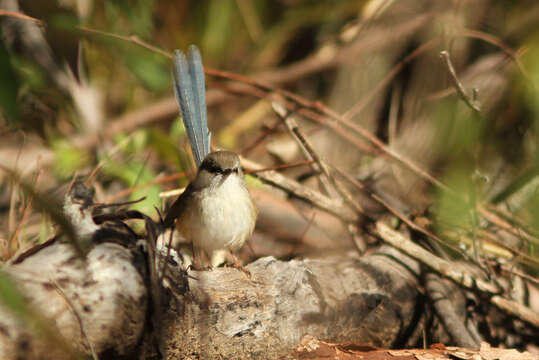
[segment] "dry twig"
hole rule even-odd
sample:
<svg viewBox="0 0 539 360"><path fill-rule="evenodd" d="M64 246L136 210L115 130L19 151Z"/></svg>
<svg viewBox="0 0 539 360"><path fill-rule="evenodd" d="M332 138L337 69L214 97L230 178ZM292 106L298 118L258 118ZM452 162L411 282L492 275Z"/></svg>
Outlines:
<svg viewBox="0 0 539 360"><path fill-rule="evenodd" d="M306 200L319 208L332 214L347 222L352 223L356 222L358 218L356 214L346 207L343 207L343 201L332 199L324 195L317 191L304 186L297 182L275 171L271 170L260 172L257 171L265 168L253 161L243 158L241 158L242 164L247 170L256 172L256 176L265 182L273 185L299 198Z"/></svg>
<svg viewBox="0 0 539 360"><path fill-rule="evenodd" d="M416 244L398 232L392 229L387 225L380 221L375 224L379 235L383 240L421 262L442 275L452 280L458 284L470 290L479 290L493 296L489 297L490 302L507 313L515 316L539 328L539 315L527 307L514 301L503 298L498 295L501 290L497 284L476 278L465 271L456 270L456 266L450 262L439 258Z"/></svg>
<svg viewBox="0 0 539 360"><path fill-rule="evenodd" d="M473 110L477 113L482 112L476 99L473 99L468 96L462 84L458 78L455 70L452 64L448 51L440 51L440 56L444 62L449 73L454 86L461 99Z"/></svg>
<svg viewBox="0 0 539 360"><path fill-rule="evenodd" d="M343 187L337 183L335 178L330 174L328 165L326 163L315 150L312 144L303 133L299 127L296 121L287 110L275 101L273 104L275 111L284 122L287 128L295 140L302 151L309 160L314 160L315 163L313 169L323 175L325 180L322 184L326 187L328 194L332 194L329 190L330 184L348 205L358 213L364 213L364 211L358 203L353 199L351 194Z"/></svg>

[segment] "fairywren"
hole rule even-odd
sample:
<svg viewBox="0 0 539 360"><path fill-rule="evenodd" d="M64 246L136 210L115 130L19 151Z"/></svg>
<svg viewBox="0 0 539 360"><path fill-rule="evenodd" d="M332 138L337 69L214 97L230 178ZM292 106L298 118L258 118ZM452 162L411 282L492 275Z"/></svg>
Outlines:
<svg viewBox="0 0 539 360"><path fill-rule="evenodd" d="M199 50L191 44L187 56L177 49L174 54L174 67L173 76L175 93L179 103L184 123L198 170L195 178L173 204L167 213L163 223L166 228L176 224L176 229L188 240L192 242L195 259L201 262L205 252L210 257L212 266L218 265L224 250L235 251L240 249L253 232L257 216L257 211L245 183L239 157L236 153L228 151L218 151L210 153L210 134L207 125L204 76L204 72Z"/></svg>

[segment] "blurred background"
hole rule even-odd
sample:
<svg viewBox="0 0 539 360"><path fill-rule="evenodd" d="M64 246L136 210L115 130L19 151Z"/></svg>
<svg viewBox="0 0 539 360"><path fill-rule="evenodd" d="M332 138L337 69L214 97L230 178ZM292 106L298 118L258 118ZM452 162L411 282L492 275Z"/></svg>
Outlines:
<svg viewBox="0 0 539 360"><path fill-rule="evenodd" d="M29 1L0 0L0 165L17 173L19 181L0 172L0 257L5 261L17 251L50 238L55 230L46 209L37 209L30 195L21 188L20 179L53 199L61 199L74 176L91 176L99 203L146 199L131 206L157 219L156 207L162 211L171 200L161 197L162 192L187 185L193 169L171 84L171 51L194 43L200 48L207 71L209 123L214 147L233 150L267 168L279 168L280 173L334 200L341 195L323 181L319 170L310 164L271 105L273 101L287 103L289 114L335 174L339 171L363 185L362 191L340 176L337 180L351 196L344 206L355 216L344 219L268 185L249 175L247 180L261 213L252 241L243 252L244 261L270 254L285 258L358 248L363 250L376 239L361 230L390 213L372 194L460 250L507 267L520 263L526 273L537 276L539 236L538 148L539 4L535 1L458 0L450 1L414 0L391 1L307 0L154 1L150 0L95 1L87 0ZM395 153L417 164L444 186L395 161ZM306 102L298 101L276 89L286 89ZM377 136L377 143L362 130ZM254 80L265 86L251 86ZM217 70L248 77L223 74ZM484 208L494 217L485 217Z"/></svg>

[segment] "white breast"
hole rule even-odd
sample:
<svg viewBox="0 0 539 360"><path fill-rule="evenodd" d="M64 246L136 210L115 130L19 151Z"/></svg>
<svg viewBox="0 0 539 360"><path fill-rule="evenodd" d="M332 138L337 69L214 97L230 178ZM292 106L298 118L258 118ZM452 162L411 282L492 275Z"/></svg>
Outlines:
<svg viewBox="0 0 539 360"><path fill-rule="evenodd" d="M193 219L190 221L199 222L195 227L191 227L191 234L192 240L196 246L204 250L211 256L211 252L217 250L226 249L234 251L238 250L250 236L253 230L255 222L256 212L248 191L245 186L244 180L233 174L226 178L224 182L218 186L209 187L201 191L199 199L198 220Z"/></svg>

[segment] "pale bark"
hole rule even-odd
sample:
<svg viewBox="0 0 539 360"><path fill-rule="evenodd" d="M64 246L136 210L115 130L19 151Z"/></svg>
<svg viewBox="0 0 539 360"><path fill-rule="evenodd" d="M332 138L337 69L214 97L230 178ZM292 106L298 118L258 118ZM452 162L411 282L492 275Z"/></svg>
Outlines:
<svg viewBox="0 0 539 360"><path fill-rule="evenodd" d="M417 319L416 307L419 294L416 280L410 270L416 266L410 259L390 249L385 254L379 253L361 258L343 255L316 259L281 261L268 257L260 259L246 267L250 275L233 268L224 268L190 273L194 278L189 280L190 291L187 296L179 298L180 307L170 307L164 317L166 321L167 345L170 359L190 356L207 359L216 358L245 358L272 359L289 354L297 347L302 337L306 334L331 341L363 343L384 347L388 347L398 342L414 326Z"/></svg>
<svg viewBox="0 0 539 360"><path fill-rule="evenodd" d="M186 272L170 270L166 278L166 288L174 290L163 308L161 338L170 359L190 357L201 358L273 358L290 354L304 335L335 341L349 341L387 347L399 341L417 321L416 307L419 294L415 278L410 270L417 264L393 250L360 258L352 255L333 256L315 259L280 261L270 257L262 258L246 267L250 274L234 268L220 268L209 271L189 271L189 291L176 291L185 288ZM79 259L69 244L54 243L27 256L17 263L5 266L3 270L12 276L38 315L50 320L48 329L57 329L56 339L62 338L76 350L90 355L90 343L98 356L114 354L135 358L142 353L138 346L142 343L144 331L154 331L148 324L148 287L146 265L138 250L111 243L98 244L88 253L86 263ZM46 336L37 336L33 323L3 307L0 314L0 359L33 359L58 358L63 348ZM151 351L156 347L146 346Z"/></svg>

